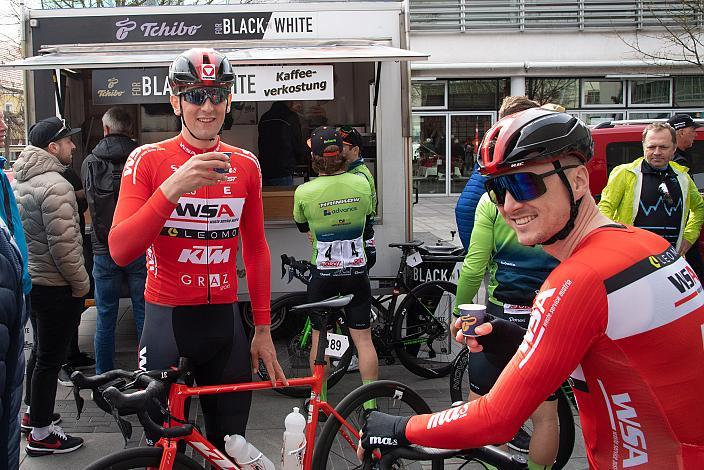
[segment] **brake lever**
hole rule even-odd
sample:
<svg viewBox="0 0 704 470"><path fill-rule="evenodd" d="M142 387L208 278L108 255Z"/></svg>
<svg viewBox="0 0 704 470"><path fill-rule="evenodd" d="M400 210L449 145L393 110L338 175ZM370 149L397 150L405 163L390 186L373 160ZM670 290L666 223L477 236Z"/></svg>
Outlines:
<svg viewBox="0 0 704 470"><path fill-rule="evenodd" d="M76 403L77 411L76 420L80 419L81 415L84 405L84 400L80 395L80 388L76 385L74 383L73 387L73 391L74 397Z"/></svg>
<svg viewBox="0 0 704 470"><path fill-rule="evenodd" d="M119 412L115 406L111 406L112 415L116 422L125 442L124 447L126 448L130 439L132 435L132 427L131 423L119 416Z"/></svg>

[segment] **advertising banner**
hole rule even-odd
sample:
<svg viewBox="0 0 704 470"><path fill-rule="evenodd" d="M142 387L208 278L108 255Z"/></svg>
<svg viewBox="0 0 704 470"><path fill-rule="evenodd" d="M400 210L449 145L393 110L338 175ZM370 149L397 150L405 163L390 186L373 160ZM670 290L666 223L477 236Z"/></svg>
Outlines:
<svg viewBox="0 0 704 470"><path fill-rule="evenodd" d="M322 100L330 100L334 98L332 65L319 65L311 66L298 65L294 66L257 66L235 67L235 82L233 86L233 101L239 102L246 101ZM150 68L148 69L97 69L92 72L92 89L93 105L108 105L168 102L171 91L167 78L168 68Z"/></svg>

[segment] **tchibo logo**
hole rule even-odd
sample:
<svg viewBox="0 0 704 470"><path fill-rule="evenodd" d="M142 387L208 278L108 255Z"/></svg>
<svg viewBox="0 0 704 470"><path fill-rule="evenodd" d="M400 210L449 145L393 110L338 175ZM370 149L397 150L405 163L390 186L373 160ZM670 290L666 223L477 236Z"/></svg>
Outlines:
<svg viewBox="0 0 704 470"><path fill-rule="evenodd" d="M224 246L193 246L193 249L183 249L177 261L181 263L204 264L218 264L228 262L231 250L230 248L224 249Z"/></svg>
<svg viewBox="0 0 704 470"><path fill-rule="evenodd" d="M397 439L392 439L394 438L388 437L370 436L369 441L370 445L396 446L398 445L398 443Z"/></svg>

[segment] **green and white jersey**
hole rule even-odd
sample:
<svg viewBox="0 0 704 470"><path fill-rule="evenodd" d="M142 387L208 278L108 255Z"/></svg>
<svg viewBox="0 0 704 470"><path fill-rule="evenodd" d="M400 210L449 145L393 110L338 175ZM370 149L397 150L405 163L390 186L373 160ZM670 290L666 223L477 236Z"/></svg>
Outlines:
<svg viewBox="0 0 704 470"><path fill-rule="evenodd" d="M368 167L364 164L364 160L360 158L349 166L348 172L365 178L369 185L371 193L372 205L372 216L376 215L377 206L378 202L374 179Z"/></svg>
<svg viewBox="0 0 704 470"><path fill-rule="evenodd" d="M351 173L343 173L338 175L321 176L298 187L295 192L293 214L296 223L307 223L313 236L313 250L311 261L317 268L319 274L333 276L366 273L366 261L364 249L363 236L367 215L372 214L373 208L369 186L365 179Z"/></svg>

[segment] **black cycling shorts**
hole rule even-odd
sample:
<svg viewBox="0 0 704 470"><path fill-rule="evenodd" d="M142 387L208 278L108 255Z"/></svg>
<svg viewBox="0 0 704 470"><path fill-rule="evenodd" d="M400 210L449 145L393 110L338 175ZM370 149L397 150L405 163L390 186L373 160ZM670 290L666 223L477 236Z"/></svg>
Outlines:
<svg viewBox="0 0 704 470"><path fill-rule="evenodd" d="M314 269L307 290L309 302L318 302L339 295L354 294L353 300L345 308L345 322L350 329L369 329L371 319L371 292L369 279L367 273L363 274L340 276L320 277ZM318 313L310 315L314 330L320 330L322 323L322 317Z"/></svg>
<svg viewBox="0 0 704 470"><path fill-rule="evenodd" d="M470 391L480 395L486 395L490 390L507 364L505 360L499 359L497 355L482 352L470 354L467 368L468 370ZM487 304L487 312L495 317L504 319L517 324L526 330L530 319L530 314L508 314L504 312L504 308L489 301ZM553 394L545 401L551 401L556 400L557 396Z"/></svg>
<svg viewBox="0 0 704 470"><path fill-rule="evenodd" d="M243 327L237 304L204 305L172 307L153 304L146 302L144 327L139 347L139 366L141 370L165 369L177 365L179 356L189 358L193 367L193 374L197 385L209 385L246 382L251 381L250 343ZM198 397L203 411L207 439L224 452L224 435L245 434L251 402L251 392L228 393L230 394L205 395ZM157 409L151 409L150 414L154 420L159 415Z"/></svg>

